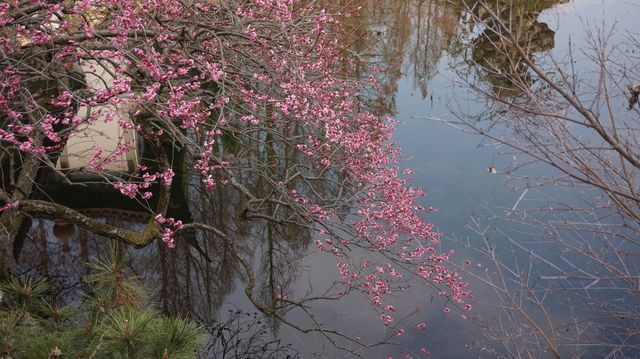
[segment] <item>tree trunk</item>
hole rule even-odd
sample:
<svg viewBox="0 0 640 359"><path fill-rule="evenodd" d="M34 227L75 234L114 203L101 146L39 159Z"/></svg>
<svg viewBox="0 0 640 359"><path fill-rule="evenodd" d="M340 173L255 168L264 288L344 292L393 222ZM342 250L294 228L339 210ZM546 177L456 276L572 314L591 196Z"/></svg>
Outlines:
<svg viewBox="0 0 640 359"><path fill-rule="evenodd" d="M5 281L16 273L16 262L19 250L14 251L14 246L19 233L25 229L24 225L29 223L27 216L14 208L0 213L0 282ZM31 194L39 167L39 159L35 154L27 153L24 158L11 194L3 193L8 198L9 202L19 202L28 198ZM42 143L42 135L36 135L33 140L34 146L40 146ZM20 248L22 243L20 241L18 249Z"/></svg>
<svg viewBox="0 0 640 359"><path fill-rule="evenodd" d="M15 274L16 268L16 264L15 260L13 256L13 246L10 235L3 233L0 236L0 283L5 281Z"/></svg>
<svg viewBox="0 0 640 359"><path fill-rule="evenodd" d="M16 258L14 255L14 242L19 231L25 220L25 216L20 214L14 210L10 210L0 215L0 282L6 281L8 279L16 273Z"/></svg>

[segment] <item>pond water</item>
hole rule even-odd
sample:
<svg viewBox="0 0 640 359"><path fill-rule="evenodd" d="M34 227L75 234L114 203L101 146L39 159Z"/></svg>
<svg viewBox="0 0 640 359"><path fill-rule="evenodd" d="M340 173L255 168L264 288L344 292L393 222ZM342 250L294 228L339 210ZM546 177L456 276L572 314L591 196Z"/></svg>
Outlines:
<svg viewBox="0 0 640 359"><path fill-rule="evenodd" d="M526 241L531 234L505 217L508 210L542 198L546 189L526 191L525 183L505 173L521 157L474 134L464 132L441 121L454 119L455 114L476 114L491 111L485 100L469 90L465 81L488 83L507 97L519 97L517 91L496 77L484 76L474 62L500 56L474 40L480 31L463 12L461 6L442 1L362 0L362 17L346 26L367 34L361 45L369 51L369 61L392 68L382 83L387 92L386 109L398 122L395 138L407 159L403 165L414 169L413 185L426 189L427 195L421 203L439 209L428 218L443 235L442 248L457 251L453 261L465 269L464 260L469 259L474 267L465 270L481 275L491 265L463 244L481 240L472 227L489 228L485 235L495 238L508 231L515 242ZM482 329L504 325L493 291L469 275L471 287L475 294L473 311L454 310L445 314L446 303L433 288L409 289L410 295L397 300L399 327L406 324L407 334L398 338L383 325L361 296L350 295L338 301L318 302L312 305L313 312L321 323L369 341L390 337L396 344L364 349L341 341L363 357L401 357L408 353L420 358L420 348L426 348L437 358L457 358L496 357L497 345L483 335ZM228 313L237 309L255 311L244 294L245 281L231 255L217 239L211 238L201 242L199 250L206 253L210 260L205 260L187 243L197 238L189 238L172 251L159 244L136 252L130 266L152 287L159 290L158 301L166 312L187 312L204 321L226 318ZM248 225L234 215L242 211L237 194L219 190L205 210L191 204L176 204L172 210L194 218L214 215L219 227L229 229L244 253L252 257L259 274L257 291L265 299L281 290L271 279L276 275L285 279L290 294L303 294L311 289L318 294L332 285L337 273L332 259L314 252L310 234L300 230L266 224ZM495 1L513 14L513 22L535 56L547 54L566 60L570 44L581 50L587 42L586 29L593 24L617 27L612 37L626 36L640 14L640 6L625 0L525 1ZM24 272L44 272L58 284L61 302L72 296L84 271L81 263L107 250L106 242L81 231L69 233L64 240L59 240L61 228L51 221L35 220L22 254L20 265ZM353 357L348 352L338 351L319 334L303 334L288 326L274 324L276 334L286 343L291 343L301 358ZM118 221L134 229L141 226L138 214L92 208L108 221ZM501 253L512 259L520 256L514 244L502 239ZM302 325L313 325L302 313L290 312L286 317ZM585 358L602 358L603 348L586 349L580 354ZM86 194L64 195L67 202L80 201ZM547 174L546 167L527 168L528 173ZM428 324L426 331L409 329L421 322ZM573 192L559 191L560 198L573 198ZM101 193L91 193L92 202Z"/></svg>
<svg viewBox="0 0 640 359"><path fill-rule="evenodd" d="M366 4L365 21L370 32L381 32L377 60L389 64L402 60L401 75L389 78L394 116L399 122L395 138L408 158L404 165L415 170L414 185L426 189L427 196L422 203L439 209L428 218L444 236L443 248L457 250L456 260L460 265L467 257L474 263L485 264L477 273L483 273L490 265L486 259L467 249L463 243L481 241L476 229L487 230L486 237L497 238L496 250L509 260L521 256L516 245L501 237L508 236L516 242L531 243L537 235L536 231L508 220L506 213L515 207L539 206L550 192L558 201L571 201L582 195L578 191L544 187L528 192L526 182L505 173L523 158L504 147L498 147L477 134L467 133L442 122L455 120L455 115L487 113L492 110L485 99L469 90L469 83L484 82L502 90L507 98L521 96L498 78L482 77L482 70L475 65L490 56L500 56L474 41L479 32L467 20L458 7L435 1L374 1ZM619 1L497 1L513 18L513 24L534 57L544 58L547 54L566 62L572 45L577 70L593 76L583 52L589 45L588 29L593 25L609 31L612 27L610 39L614 43L628 36L639 13L638 7L631 2ZM429 329L425 332L415 331L406 338L397 338L398 347L384 347L367 351L378 357L412 355L419 357L420 348L427 348L438 358L496 357L495 348L480 333L480 328L509 326L499 318L503 313L494 306L498 302L489 287L470 279L476 295L473 313L462 319L463 312L443 314L444 303L433 298L434 292L416 290L398 306L406 308L422 307L420 313L407 313L409 323L426 322ZM377 329L373 315L364 313L361 305L356 298L338 305L323 307L323 313L332 321L341 322L340 327L366 337L384 336L384 329ZM591 348L576 350L576 346L564 348L566 357L602 358L609 348ZM310 276L323 266L321 259L307 259L304 273ZM554 174L545 166L532 166L522 172L540 175ZM563 297L557 306L550 305L551 315L564 316ZM323 346L312 346L306 354L322 352ZM558 251L552 246L539 249L548 252ZM330 349L317 357L331 356ZM553 357L543 351L537 357ZM573 294L568 293L565 297L573 302ZM541 267L538 274L546 272Z"/></svg>

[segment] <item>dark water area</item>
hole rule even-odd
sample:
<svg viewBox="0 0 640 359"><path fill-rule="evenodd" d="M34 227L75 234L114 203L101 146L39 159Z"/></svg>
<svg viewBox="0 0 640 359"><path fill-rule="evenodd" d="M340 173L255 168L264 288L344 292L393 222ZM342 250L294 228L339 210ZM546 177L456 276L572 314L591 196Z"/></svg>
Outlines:
<svg viewBox="0 0 640 359"><path fill-rule="evenodd" d="M384 326L362 296L352 293L336 301L319 301L309 305L319 323L369 342L390 338L391 344L362 349L353 343L338 341L355 353L339 351L319 333L304 334L289 326L266 320L272 333L295 349L282 349L283 356L297 352L300 358L367 357L422 357L421 348L426 348L434 358L486 358L527 356L505 350L500 336L512 335L515 340L537 342L541 338L525 334L528 323L515 329L501 308L505 304L482 279L494 269L486 257L469 247L482 247L483 237L505 261L526 266L541 264L531 260L531 250L571 262L571 253L561 252L533 226L515 221L515 209L550 205L549 200L581 203L589 191L545 186L530 186L530 181L508 172L527 158L484 138L446 123L459 117L489 116L497 109L468 87L479 83L498 97L515 100L522 96L517 87L500 76L489 74L478 64L488 61L507 72L528 71L510 63L495 47L495 39L481 36L483 29L466 14L461 5L436 0L408 1L362 1L362 16L344 25L366 35L359 46L367 50L370 63L391 68L382 82L386 95L382 108L399 122L394 137L407 159L401 166L414 169L413 185L427 190L421 204L439 209L427 218L443 236L441 249L457 251L453 261L467 277L474 295L472 312L456 308L445 314L448 303L439 297L436 288L413 286L403 298L395 298L399 320L408 332L398 337ZM241 194L221 187L210 193L192 193L186 179L167 216L196 219L228 231L244 256L250 258L257 274L255 294L266 303L276 305L278 295L298 297L331 289L337 277L334 259L314 251L312 234L300 228L258 220L244 221ZM235 259L218 237L187 235L172 250L160 242L132 252L129 266L158 296L154 299L166 313L186 313L203 322L225 321L238 308L250 313L256 311L243 292L247 281ZM499 1L496 10L511 21L533 58L543 62L548 55L567 63L570 53L580 71L588 75L593 71L585 61L589 27L613 28L611 42L633 36L640 13L640 6L631 0ZM82 264L110 251L112 244L105 239L45 218L34 220L23 246L19 265L23 273L48 275L57 291L58 302L70 303L82 289L81 278L88 272ZM142 228L148 217L133 208L116 208L113 191L67 194L60 188L60 199L74 202L75 207L107 223L117 224L133 230ZM571 293L549 297L548 316L570 319L567 302L575 303L576 318L583 314L579 302L588 303L589 297ZM564 357L601 358L612 350L608 347L581 347L577 341L562 348ZM532 282L555 290L556 282L543 283L545 275L551 277L556 272L543 264L530 271ZM534 176L553 176L554 171L536 164L518 172ZM285 317L302 326L314 325L303 312L291 311ZM640 306L638 292L623 298ZM410 329L423 322L427 325L426 331ZM496 337L487 337L487 328L495 328ZM247 316L248 325L264 318ZM537 358L553 357L542 349ZM640 338L630 338L631 343L640 344ZM546 314L532 311L536 319ZM626 355L640 357L640 350ZM527 306L526 295L518 298ZM255 190L260 192L260 183L255 183ZM587 330L584 336L595 335Z"/></svg>

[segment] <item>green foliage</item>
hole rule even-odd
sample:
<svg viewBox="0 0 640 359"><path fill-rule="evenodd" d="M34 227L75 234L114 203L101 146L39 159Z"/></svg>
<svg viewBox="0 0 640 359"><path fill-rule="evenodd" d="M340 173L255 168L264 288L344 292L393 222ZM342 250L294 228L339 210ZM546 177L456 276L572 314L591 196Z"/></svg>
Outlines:
<svg viewBox="0 0 640 359"><path fill-rule="evenodd" d="M65 358L74 357L67 354L73 353L78 346L78 339L77 334L72 330L52 331L48 331L45 326L33 326L29 328L19 325L16 329L18 330L15 335L15 348L11 357L16 358L26 358L30 359L43 358Z"/></svg>
<svg viewBox="0 0 640 359"><path fill-rule="evenodd" d="M202 335L193 335L194 332L200 332L201 329L192 322L182 318L165 318L154 323L155 331L151 340L154 350L152 358L162 358L166 351L167 357L174 359L185 359L194 357L191 348L198 348L202 343Z"/></svg>
<svg viewBox="0 0 640 359"><path fill-rule="evenodd" d="M44 294L48 291L49 287L46 281L42 278L14 277L7 282L0 284L0 291L2 291L3 295L2 301L12 306L19 307L25 309L35 309L43 304L41 301Z"/></svg>
<svg viewBox="0 0 640 359"><path fill-rule="evenodd" d="M151 337L151 329L156 329L151 326L155 313L148 311L143 311L129 307L125 307L116 310L99 323L95 330L95 335L101 338L94 352L101 356L107 356L113 353L115 358L133 358L142 357L147 352Z"/></svg>
<svg viewBox="0 0 640 359"><path fill-rule="evenodd" d="M91 296L95 301L96 308L103 312L107 310L118 308L125 306L134 306L139 307L148 302L147 295L140 284L137 279L126 275L125 266L125 256L112 252L109 260L99 260L91 264L87 264L87 267L92 270L92 274L88 275L85 280L90 286L92 291ZM107 304L107 308L99 307Z"/></svg>
<svg viewBox="0 0 640 359"><path fill-rule="evenodd" d="M93 273L84 279L90 287L82 306L57 308L46 301L49 288L47 282L41 278L16 277L0 285L2 296L0 303L0 358L30 359L81 358L102 358L125 359L135 358L166 359L180 359L195 358L202 341L203 329L185 318L169 318L161 315L148 303L149 296L136 279L126 275L123 257L112 254L112 260L101 260L89 266Z"/></svg>

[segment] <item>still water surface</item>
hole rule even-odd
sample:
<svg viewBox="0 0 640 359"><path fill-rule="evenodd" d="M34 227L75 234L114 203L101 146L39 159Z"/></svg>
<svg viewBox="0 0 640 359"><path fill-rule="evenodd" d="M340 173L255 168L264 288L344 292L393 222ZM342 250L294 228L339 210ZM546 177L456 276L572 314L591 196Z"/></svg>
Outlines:
<svg viewBox="0 0 640 359"><path fill-rule="evenodd" d="M468 226L478 216L489 226L488 235L496 235L496 227L505 233L520 227L506 221L485 222L489 211L502 215L521 198L524 186L504 173L517 158L476 135L463 132L440 121L453 118L454 114L475 114L490 110L484 100L468 90L465 81L485 81L503 96L518 97L517 91L499 78L487 76L474 63L486 59L500 62L497 54L480 41L474 41L480 30L464 14L461 8L441 1L378 0L362 2L362 16L356 20L345 19L345 26L363 34L361 48L369 50L369 61L391 68L383 82L387 94L383 109L399 121L394 138L408 158L403 165L415 169L414 186L426 188L427 196L421 203L439 209L428 218L444 236L443 249L456 249L455 261L461 266L467 257L475 265L483 260L461 246L459 241L476 240L477 236ZM244 282L230 253L225 252L220 242L210 237L202 247L212 261L205 261L186 243L172 252L160 244L137 252L131 266L149 285L159 291L158 301L166 312L188 312L202 320L225 319L229 310L253 310L244 295ZM218 227L230 230L246 255L251 255L261 276L258 290L267 301L279 290L271 280L273 276L284 277L292 294L303 294L311 288L319 293L336 279L335 261L312 252L310 235L300 230L263 225L252 226L237 220L237 194L220 191L214 204L204 209L186 201L176 204L174 210L196 218L214 215ZM408 328L424 321L427 325L427 331L408 330L406 335L393 340L399 344L365 349L352 348L365 357L401 356L408 353L418 356L421 348L427 348L437 358L455 358L496 357L479 328L499 325L500 311L490 305L493 300L491 290L471 281L476 296L472 313L455 310L447 314L442 311L446 305L434 289L414 289L396 305L402 309L398 316ZM513 24L524 38L534 56L549 54L561 59L566 57L570 41L577 49L586 42L586 28L592 24L616 27L614 39L633 29L640 11L633 1L616 0L534 1L497 1L515 15ZM84 272L82 263L106 250L105 242L79 231L63 242L53 235L53 222L36 220L23 252L21 266L25 272L40 272L50 275L60 288L59 300L63 301L79 288L76 284ZM328 326L371 341L390 335L360 296L351 295L338 302L318 302L312 306L318 320ZM276 333L286 342L292 343L302 357L346 357L345 352L338 352L318 334L304 335L286 326L276 325ZM105 220L125 223L134 229L145 221L125 212L103 214ZM300 313L291 312L287 318L309 324ZM599 352L586 350L583 357L601 357ZM536 198L532 190L522 201L522 205ZM513 234L517 240L526 240L526 234ZM489 173L487 168L496 168L496 174ZM533 168L542 174L547 169ZM504 244L506 254L511 246ZM95 201L101 193L93 193Z"/></svg>

